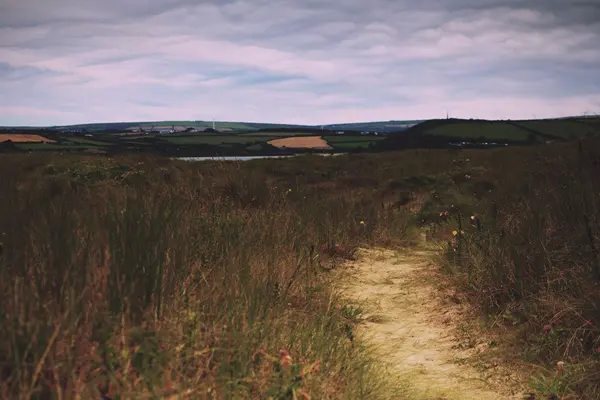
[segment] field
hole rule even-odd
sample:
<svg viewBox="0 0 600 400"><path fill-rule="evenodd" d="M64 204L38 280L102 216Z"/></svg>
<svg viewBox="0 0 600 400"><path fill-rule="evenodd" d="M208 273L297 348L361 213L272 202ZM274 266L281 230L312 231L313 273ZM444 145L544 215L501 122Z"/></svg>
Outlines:
<svg viewBox="0 0 600 400"><path fill-rule="evenodd" d="M0 143L10 140L15 143L20 143L33 142L38 143L42 142L46 143L50 143L55 142L47 138L39 135L17 134L0 134Z"/></svg>
<svg viewBox="0 0 600 400"><path fill-rule="evenodd" d="M187 135L175 136L177 135L162 136L156 137L160 140L179 145L187 145L192 144L196 145L201 144L215 145L230 144L250 144L256 142L265 142L274 138L275 137L263 137L240 135L212 135L203 134L199 135Z"/></svg>
<svg viewBox="0 0 600 400"><path fill-rule="evenodd" d="M16 147L23 150L34 151L49 151L74 150L85 150L91 147L95 147L96 146L82 145L64 145L52 143L35 143L25 142L16 144Z"/></svg>
<svg viewBox="0 0 600 400"><path fill-rule="evenodd" d="M357 149L359 148L364 149L368 149L370 145L373 145L380 141L385 139L383 137L367 136L353 136L335 135L330 136L322 136L334 149L339 150Z"/></svg>
<svg viewBox="0 0 600 400"><path fill-rule="evenodd" d="M276 137L280 138L298 136L309 136L314 135L314 133L308 132L296 132L292 131L288 132L282 131L269 131L265 132L257 132L243 133L238 135L243 137L247 136L256 137Z"/></svg>
<svg viewBox="0 0 600 400"><path fill-rule="evenodd" d="M565 119L543 120L503 121L465 120L450 119L446 120L430 120L407 130L405 134L438 137L446 137L456 140L474 140L474 139L491 141L534 142L561 141L597 135L600 131L595 124L596 119Z"/></svg>
<svg viewBox="0 0 600 400"><path fill-rule="evenodd" d="M597 133L598 129L583 122L566 120L550 120L546 121L542 120L536 121L516 121L517 125L524 127L534 133L536 132L561 138L568 139L575 139Z"/></svg>
<svg viewBox="0 0 600 400"><path fill-rule="evenodd" d="M329 149L331 148L327 142L323 138L319 136L307 136L305 137L294 137L278 139L275 139L268 142L270 145L281 148L309 149Z"/></svg>
<svg viewBox="0 0 600 400"><path fill-rule="evenodd" d="M403 398L403 393L389 394L397 382L386 375L364 342L355 338L360 312L331 288L332 273L360 247L403 248L423 231L438 254L434 263L499 339L492 345L470 337L464 345L493 347L503 359L537 366L530 383L539 396L576 394L582 399L597 399L600 392L600 201L599 138L588 138L581 142L490 150L420 150L326 157L310 155L281 160L188 163L140 156L110 157L40 154L0 155L0 372L3 398L48 398L76 393L82 398L143 396L163 398L180 393L201 398L210 392L214 398L296 398L357 399ZM564 362L564 373L556 375L557 360Z"/></svg>
<svg viewBox="0 0 600 400"><path fill-rule="evenodd" d="M529 132L519 127L509 123L503 123L499 122L491 123L484 122L482 123L457 123L438 126L424 132L424 135L445 136L457 139L471 139L484 138L488 140L501 140L506 139L523 141L527 140Z"/></svg>

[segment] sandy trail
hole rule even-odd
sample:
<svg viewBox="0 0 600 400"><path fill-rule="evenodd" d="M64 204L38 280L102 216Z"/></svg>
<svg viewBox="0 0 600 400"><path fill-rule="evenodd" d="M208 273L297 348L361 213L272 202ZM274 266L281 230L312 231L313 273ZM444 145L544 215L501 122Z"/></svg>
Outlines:
<svg viewBox="0 0 600 400"><path fill-rule="evenodd" d="M432 281L435 277L434 268L429 261L429 254L424 250L411 250L400 252L385 250L361 250L357 261L349 265L340 284L345 296L363 309L364 322L358 327L358 334L374 344L381 359L390 368L390 372L404 382L408 382L413 392L411 398L424 399L476 399L480 400L497 399L521 399L523 395L509 394L512 390L504 385L490 382L489 375L485 376L470 365L459 365L455 360L462 357L456 346L458 342L454 333L461 307L455 303L442 301Z"/></svg>

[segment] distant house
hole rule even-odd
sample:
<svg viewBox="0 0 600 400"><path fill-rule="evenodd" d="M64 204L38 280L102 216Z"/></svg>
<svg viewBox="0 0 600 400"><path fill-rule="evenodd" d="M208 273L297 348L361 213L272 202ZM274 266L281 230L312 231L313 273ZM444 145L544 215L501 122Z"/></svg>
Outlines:
<svg viewBox="0 0 600 400"><path fill-rule="evenodd" d="M337 131L336 134L339 135L343 135L346 133L343 131Z"/></svg>

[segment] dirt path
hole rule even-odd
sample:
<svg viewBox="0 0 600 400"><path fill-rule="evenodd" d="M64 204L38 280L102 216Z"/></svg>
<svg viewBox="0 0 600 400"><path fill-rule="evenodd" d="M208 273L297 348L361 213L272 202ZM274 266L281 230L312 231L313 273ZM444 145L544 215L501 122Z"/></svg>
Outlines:
<svg viewBox="0 0 600 400"><path fill-rule="evenodd" d="M387 363L393 375L408 383L414 392L410 398L423 399L460 399L464 400L521 399L522 395L516 393L515 385L506 385L490 377L490 371L478 371L472 365L456 363L457 359L463 358L465 350L459 350L456 330L462 306L452 301L444 301L431 280L436 278L434 267L429 263L430 255L426 250L403 251L399 253L387 250L361 250L357 261L350 264L340 285L346 297L362 308L364 321L359 327L358 335L364 336L374 344L383 363Z"/></svg>

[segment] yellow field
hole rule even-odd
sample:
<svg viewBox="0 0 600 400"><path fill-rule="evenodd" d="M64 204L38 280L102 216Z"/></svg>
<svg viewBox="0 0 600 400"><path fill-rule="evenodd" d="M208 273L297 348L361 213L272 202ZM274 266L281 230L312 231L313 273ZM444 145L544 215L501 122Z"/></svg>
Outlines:
<svg viewBox="0 0 600 400"><path fill-rule="evenodd" d="M41 142L53 143L56 141L38 135L30 134L0 134L0 142L4 142L10 140L15 143L36 142L36 143Z"/></svg>
<svg viewBox="0 0 600 400"><path fill-rule="evenodd" d="M306 137L294 137L271 140L268 143L276 147L283 148L301 148L324 149L329 149L331 148L328 144L322 137L318 136L308 136Z"/></svg>

